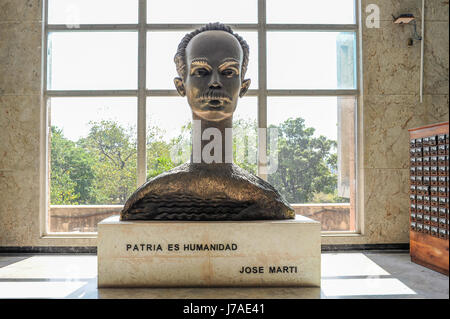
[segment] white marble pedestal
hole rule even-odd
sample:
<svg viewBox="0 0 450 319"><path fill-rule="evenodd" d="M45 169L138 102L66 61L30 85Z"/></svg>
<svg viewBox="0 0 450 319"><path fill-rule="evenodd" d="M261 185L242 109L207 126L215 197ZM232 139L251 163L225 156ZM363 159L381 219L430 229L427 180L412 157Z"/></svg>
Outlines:
<svg viewBox="0 0 450 319"><path fill-rule="evenodd" d="M119 216L111 216L98 224L98 287L232 287L267 286L277 287L288 286L298 286L320 287L321 248L320 223L298 215L295 220L267 221L223 221L219 222L205 221L200 222L178 221L119 221Z"/></svg>

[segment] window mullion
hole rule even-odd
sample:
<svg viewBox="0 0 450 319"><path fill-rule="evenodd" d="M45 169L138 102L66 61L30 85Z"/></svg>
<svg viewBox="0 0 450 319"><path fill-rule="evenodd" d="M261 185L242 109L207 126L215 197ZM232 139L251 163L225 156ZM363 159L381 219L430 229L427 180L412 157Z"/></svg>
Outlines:
<svg viewBox="0 0 450 319"><path fill-rule="evenodd" d="M139 24L81 24L74 27L70 25L64 24L50 24L47 26L49 31L69 31L67 32L74 31L135 31L139 30Z"/></svg>
<svg viewBox="0 0 450 319"><path fill-rule="evenodd" d="M266 79L267 71L267 57L266 16L266 0L258 0L258 75L259 83L258 100L258 127L261 128L258 132L258 175L267 181L266 166L267 168L267 143L266 134L261 134L267 127L267 77Z"/></svg>
<svg viewBox="0 0 450 319"><path fill-rule="evenodd" d="M137 96L138 92L137 90L49 90L44 93L48 97L103 97L114 96L118 97L131 96Z"/></svg>
<svg viewBox="0 0 450 319"><path fill-rule="evenodd" d="M269 89L265 91L267 92L267 96L357 96L359 90L355 89Z"/></svg>
<svg viewBox="0 0 450 319"><path fill-rule="evenodd" d="M153 24L147 24L146 27L148 31L175 31L180 30L188 32L203 27L206 23L196 24L181 24L177 23L167 24L157 24L151 23ZM240 29L241 30L257 30L258 24L245 23L239 24L227 23L226 25L230 26L234 30Z"/></svg>
<svg viewBox="0 0 450 319"><path fill-rule="evenodd" d="M137 187L141 186L146 180L146 102L146 42L147 38L146 33L146 17L147 13L146 4L147 6L146 0L139 0L139 18L138 41L138 101L137 124Z"/></svg>
<svg viewBox="0 0 450 319"><path fill-rule="evenodd" d="M313 32L317 31L330 32L338 32L336 31L345 32L353 32L357 31L358 27L356 24L267 24L265 28L269 31L304 31Z"/></svg>
<svg viewBox="0 0 450 319"><path fill-rule="evenodd" d="M40 224L40 228L39 232L41 236L48 234L49 230L49 223L48 208L50 204L50 196L46 195L50 193L50 178L49 155L50 157L49 148L49 130L48 107L47 108L48 99L45 94L47 89L47 81L48 73L47 69L48 47L48 0L43 0L43 23L42 32L43 40L42 49L41 88L42 92L41 105L41 127L40 132L41 136L40 141L40 203L39 207L40 219L39 217Z"/></svg>

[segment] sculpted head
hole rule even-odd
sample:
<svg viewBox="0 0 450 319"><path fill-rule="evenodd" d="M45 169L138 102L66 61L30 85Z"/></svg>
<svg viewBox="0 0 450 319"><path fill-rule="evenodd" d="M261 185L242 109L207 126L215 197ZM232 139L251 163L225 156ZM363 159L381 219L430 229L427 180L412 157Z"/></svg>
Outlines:
<svg viewBox="0 0 450 319"><path fill-rule="evenodd" d="M246 93L250 84L250 79L244 79L245 73L247 69L249 48L246 42L238 35L233 33L232 29L220 23L209 24L186 35L179 45L175 57L175 61L179 77L174 78L174 82L178 92L182 96L186 96L193 113L200 119L211 121L219 121L231 117L236 108L238 99Z"/></svg>

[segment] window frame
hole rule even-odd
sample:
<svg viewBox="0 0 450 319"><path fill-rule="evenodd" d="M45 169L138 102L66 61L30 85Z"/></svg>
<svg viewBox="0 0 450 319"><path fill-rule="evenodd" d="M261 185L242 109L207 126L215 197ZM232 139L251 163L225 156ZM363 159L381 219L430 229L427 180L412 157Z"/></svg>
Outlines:
<svg viewBox="0 0 450 319"><path fill-rule="evenodd" d="M147 0L138 0L138 24L81 24L76 28L63 24L48 24L48 0L43 0L42 53L42 109L41 116L42 122L41 133L43 137L41 145L41 196L40 219L41 237L95 238L98 232L68 233L50 233L48 216L50 208L49 195L49 129L48 100L54 97L137 97L137 187L145 183L147 174L146 143L146 103L147 97L159 97L179 96L175 88L170 90L148 89L146 85L146 77L147 33L153 31L184 31L189 32L205 24L157 24L147 23ZM360 198L360 176L358 167L360 167L361 131L361 86L362 82L361 51L361 31L360 0L354 0L354 8L355 24L266 24L266 0L256 0L257 4L257 23L227 24L235 31L256 31L258 36L258 88L248 90L247 96L257 96L257 120L259 128L267 128L267 98L274 96L286 96L299 97L310 96L321 97L326 96L355 98L355 172L356 176L355 191L355 231L330 231L322 232L322 236L354 236L363 233L361 210L363 204ZM137 89L133 90L51 90L47 89L47 78L48 36L50 32L69 32L73 31L136 31L138 35L138 74ZM267 35L268 31L310 31L351 32L355 34L356 42L355 66L356 70L355 79L356 85L355 89L267 89ZM267 146L265 136L259 135L258 140L258 176L266 180L268 175L260 173L266 160Z"/></svg>

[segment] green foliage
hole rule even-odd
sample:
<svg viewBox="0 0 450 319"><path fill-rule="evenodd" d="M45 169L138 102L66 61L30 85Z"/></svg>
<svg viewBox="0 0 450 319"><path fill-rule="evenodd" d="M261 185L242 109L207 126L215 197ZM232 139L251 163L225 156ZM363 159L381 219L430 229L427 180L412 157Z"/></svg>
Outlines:
<svg viewBox="0 0 450 319"><path fill-rule="evenodd" d="M136 166L137 158L135 133L131 128L127 129L121 127L116 123L111 121L92 122L90 131L87 137L79 140L78 144L89 152L96 160L95 164L93 168L96 177L94 182L95 196L95 201L91 204L124 204L136 187Z"/></svg>
<svg viewBox="0 0 450 319"><path fill-rule="evenodd" d="M51 130L51 185L50 189L51 205L101 204L123 204L136 188L136 171L137 159L135 130L127 129L112 121L102 121L92 122L88 136L75 142L65 138L61 129L53 126ZM314 129L306 127L303 119L298 118L287 120L278 126L278 170L268 176L269 182L283 194L289 202L296 203L321 202L344 202L347 200L337 197L337 168L336 141L329 140L323 136L314 137ZM168 142L164 137L165 133L156 127L149 128L147 132L147 179L152 178L189 160L191 148L191 122L183 126L179 135ZM234 136L233 155L236 164L253 173L257 173L256 155L257 151L257 124L255 120L234 120Z"/></svg>
<svg viewBox="0 0 450 319"><path fill-rule="evenodd" d="M84 149L79 147L73 142L63 137L62 131L52 125L51 130L51 182L50 193L51 203L55 205L82 204L86 204L93 199L93 183L95 178L95 174L93 168L95 159Z"/></svg>
<svg viewBox="0 0 450 319"><path fill-rule="evenodd" d="M136 187L136 144L132 130L127 131L116 123L111 121L103 121L91 124L90 134L77 142L73 142L65 138L60 129L52 126L51 153L51 204L123 204Z"/></svg>
<svg viewBox="0 0 450 319"><path fill-rule="evenodd" d="M235 164L248 171L256 175L257 173L257 138L258 140L257 124L256 120L237 119L233 121L233 160Z"/></svg>
<svg viewBox="0 0 450 319"><path fill-rule="evenodd" d="M190 124L187 124L182 127L181 134L177 137L173 139L168 144L164 139L164 131L156 127L150 128L147 137L147 179L154 177L181 164L187 160L184 156L186 152L185 146L190 144L190 128L191 130ZM176 151L178 156L178 160L174 161L171 159L175 157L170 151ZM188 130L189 134L187 134Z"/></svg>
<svg viewBox="0 0 450 319"><path fill-rule="evenodd" d="M337 145L336 141L328 140L325 136L314 137L314 128L306 128L303 118L298 118L294 119L290 118L278 126L278 168L275 173L268 175L268 181L283 194L288 201L292 203L307 203L321 201L317 194L336 194L337 176L335 173L337 164L337 156L331 152ZM336 202L336 196L327 196L327 201L332 202Z"/></svg>

